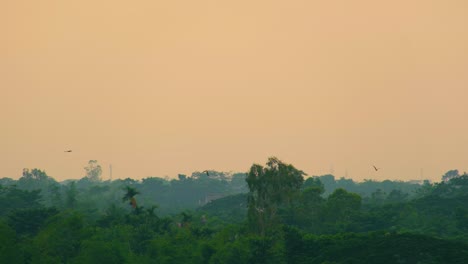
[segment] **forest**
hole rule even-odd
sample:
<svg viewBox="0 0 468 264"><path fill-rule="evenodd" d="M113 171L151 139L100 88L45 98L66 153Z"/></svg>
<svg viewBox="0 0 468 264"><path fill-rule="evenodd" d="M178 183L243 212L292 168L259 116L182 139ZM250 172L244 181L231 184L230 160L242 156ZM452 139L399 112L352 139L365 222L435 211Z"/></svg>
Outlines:
<svg viewBox="0 0 468 264"><path fill-rule="evenodd" d="M227 173L210 170L194 172L189 176L180 174L177 179L150 177L140 180L128 179L102 180L102 168L96 160L91 160L84 169L84 178L77 180L57 181L39 168L25 169L17 181L8 177L0 180L0 263L248 263L468 263L468 174L452 170L441 176L441 182L367 181L359 182L330 175L310 176L292 165L271 156L265 164L254 164L244 173Z"/></svg>

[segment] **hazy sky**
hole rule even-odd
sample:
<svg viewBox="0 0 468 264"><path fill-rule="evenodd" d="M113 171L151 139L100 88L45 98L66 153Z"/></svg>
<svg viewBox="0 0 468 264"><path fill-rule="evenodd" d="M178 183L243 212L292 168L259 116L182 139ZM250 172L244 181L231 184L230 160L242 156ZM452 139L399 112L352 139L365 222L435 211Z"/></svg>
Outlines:
<svg viewBox="0 0 468 264"><path fill-rule="evenodd" d="M23 168L40 168L56 179L81 178L88 160L95 159L104 167L103 177L108 178L108 166L112 164L114 178L160 176L176 177L178 173L190 173L197 170L247 171L253 162L264 164L268 156L276 156L311 175L327 174L332 168L338 177L347 175L355 179L438 179L449 169L468 170L468 0L405 0L383 1L370 0L236 1L178 0L162 1L82 0L78 1L48 0L0 0L0 177L20 178ZM377 174L372 170L372 164L383 168Z"/></svg>

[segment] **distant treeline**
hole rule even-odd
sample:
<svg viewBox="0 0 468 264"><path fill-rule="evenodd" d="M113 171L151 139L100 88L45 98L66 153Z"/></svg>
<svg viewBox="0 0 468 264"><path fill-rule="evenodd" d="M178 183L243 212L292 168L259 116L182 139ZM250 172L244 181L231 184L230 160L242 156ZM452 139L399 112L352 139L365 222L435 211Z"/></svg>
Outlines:
<svg viewBox="0 0 468 264"><path fill-rule="evenodd" d="M170 179L158 177L150 177L139 180L130 179L132 178L102 181L100 176L101 170L96 160L91 160L85 170L86 174L81 180L68 180L59 183L40 169L25 169L22 176L17 180L6 178L0 179L0 186L15 186L20 190L39 190L41 195L41 203L46 206L53 206L57 208L76 208L82 206L92 206L101 211L105 210L109 204L115 204L120 206L120 200L124 186L131 186L141 191L139 201L140 205L150 205L157 204L160 214L165 215L176 213L183 210L193 210L219 198L248 192L248 187L245 179L247 173L228 173L215 171L193 172L191 176L180 174L177 179ZM314 179L320 180L325 190L322 196L328 196L336 189L341 188L360 195L366 203L369 199L406 199L416 195L421 187L419 183L387 180L381 182L370 180L359 182L343 178L337 179L332 175L326 175L308 177L305 182L305 187Z"/></svg>
<svg viewBox="0 0 468 264"><path fill-rule="evenodd" d="M425 182L421 184L397 181L366 181L359 183L349 179L335 179L333 175L308 177L300 170L275 158L270 158L265 165L253 164L248 172L232 174L213 171L195 172L190 176L182 175L173 180L152 177L137 181L132 179L104 181L100 178L101 170L97 161L90 161L85 169L86 175L81 180L58 182L39 169L25 169L19 180L0 178L0 263L312 263L466 263L468 256L468 175L452 170L443 175L440 183Z"/></svg>

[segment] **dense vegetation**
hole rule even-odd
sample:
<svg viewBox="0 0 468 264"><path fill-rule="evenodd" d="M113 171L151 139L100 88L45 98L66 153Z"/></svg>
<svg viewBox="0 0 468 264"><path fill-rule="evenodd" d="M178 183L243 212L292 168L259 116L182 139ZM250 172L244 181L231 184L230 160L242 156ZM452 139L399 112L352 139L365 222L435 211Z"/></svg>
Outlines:
<svg viewBox="0 0 468 264"><path fill-rule="evenodd" d="M154 177L138 181L130 179L110 181L101 181L101 168L96 161L90 161L81 180L58 182L39 169L25 170L19 180L0 178L0 263L280 263L466 263L468 256L468 176L455 170L448 172L440 183L419 184L391 181L378 182L369 180L359 183L343 178L336 180L333 175L307 177L302 171L271 157L265 166L254 164L247 173L228 174L214 171L196 172L190 176L182 175L172 180Z"/></svg>

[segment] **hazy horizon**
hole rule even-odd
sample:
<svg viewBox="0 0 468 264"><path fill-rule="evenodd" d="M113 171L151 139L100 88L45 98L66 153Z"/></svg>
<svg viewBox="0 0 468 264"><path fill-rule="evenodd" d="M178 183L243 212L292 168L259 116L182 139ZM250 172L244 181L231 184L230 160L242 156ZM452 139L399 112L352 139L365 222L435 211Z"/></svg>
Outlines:
<svg viewBox="0 0 468 264"><path fill-rule="evenodd" d="M307 174L303 178L315 177L327 175L333 175L337 181L341 178L352 179L356 182L362 182L366 180L371 180L380 182L385 180L406 181L416 181L429 180L432 182L440 182L443 174L444 174L450 170L444 171L440 176L433 179L425 177L424 170L420 169L419 174L412 178L405 179L395 178L388 178L382 177L382 168L376 167L380 170L378 172L373 169L373 165L371 165L369 170L374 172L368 174L370 177L355 177L351 176L349 170L346 170L342 173L335 171L334 165L330 165L330 168L316 173L310 173L303 171ZM115 167L113 164L103 164L97 160L97 164L101 166L102 171L101 178L102 181L122 179L131 178L131 179L140 180L147 178L154 177L170 179L178 179L179 174L185 175L191 177L192 173L199 173L205 170L201 169L191 171L186 171L171 175L161 175L153 174L139 177L138 175L134 176L131 175L123 176L118 172L116 178ZM17 181L22 175L23 169L32 169L36 168L46 172L48 176L49 176L60 182L70 180L78 180L87 176L84 168L88 165L87 161L82 167L82 172L76 177L62 177L55 175L51 175L46 169L38 167L27 167L23 168L13 176L1 176L0 178L11 178ZM215 171L228 174L226 175L233 175L237 173L246 173L248 169L242 171L217 169L209 169L209 171ZM456 168L451 168L458 170L461 175L467 171L461 171ZM265 161L263 162L254 162L257 164L264 165ZM285 162L294 165L294 163L283 161ZM112 166L112 176L111 173L111 168Z"/></svg>
<svg viewBox="0 0 468 264"><path fill-rule="evenodd" d="M0 177L20 178L23 168L40 168L58 180L82 178L88 160L97 160L103 168L103 177L107 180L109 163L113 168L113 178L177 177L179 173L183 174L210 169L221 171L247 171L253 163L264 164L269 156L275 156L310 175L328 174L332 169L336 177L346 176L353 179L400 180L429 179L437 182L447 170L468 171L468 108L465 104L468 94L468 2L456 0L444 1L396 1L386 2L366 0L350 1L248 1L222 2L210 0L157 2L153 1L92 1L66 2L47 0L36 2L19 0L0 2L0 123ZM382 168L377 174L372 165Z"/></svg>

